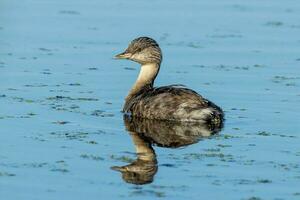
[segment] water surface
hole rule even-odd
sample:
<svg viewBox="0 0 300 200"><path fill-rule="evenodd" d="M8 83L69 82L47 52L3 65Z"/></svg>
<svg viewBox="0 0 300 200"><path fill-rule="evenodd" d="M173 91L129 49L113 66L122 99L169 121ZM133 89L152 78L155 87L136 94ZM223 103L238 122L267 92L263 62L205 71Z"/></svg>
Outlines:
<svg viewBox="0 0 300 200"><path fill-rule="evenodd" d="M299 166L300 118L300 2L293 0L284 1L256 0L247 2L234 0L218 1L152 1L148 3L134 0L129 2L117 1L67 1L2 0L0 4L0 153L0 198L8 200L21 199L136 199L140 198L147 199L200 199L300 199L300 170ZM133 38L144 35L151 36L159 42L164 54L164 60L155 85L184 84L200 93L223 108L226 114L225 128L218 134L201 140L186 147L170 148L151 146L155 152L158 169L149 184L137 185L124 182L120 173L111 170L111 166L125 166L137 159L135 147L130 133L126 130L121 110L125 96L138 74L139 65L128 61L116 61L111 58L126 48Z"/></svg>

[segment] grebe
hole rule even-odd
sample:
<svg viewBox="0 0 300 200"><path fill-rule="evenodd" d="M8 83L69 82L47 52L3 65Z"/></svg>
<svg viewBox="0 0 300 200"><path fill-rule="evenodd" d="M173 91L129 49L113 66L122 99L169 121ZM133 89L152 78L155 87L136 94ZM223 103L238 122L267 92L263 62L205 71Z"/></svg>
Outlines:
<svg viewBox="0 0 300 200"><path fill-rule="evenodd" d="M154 39L147 37L140 37L133 40L125 51L115 56L116 59L128 59L141 64L141 69L138 77L136 81L125 100L123 111L124 112L133 116L150 119L168 120L177 121L195 121L207 123L216 126L222 124L224 115L222 109L210 101L197 94L196 92L181 85L172 85L160 87L153 87L154 81L159 71L162 60L162 53L158 44Z"/></svg>

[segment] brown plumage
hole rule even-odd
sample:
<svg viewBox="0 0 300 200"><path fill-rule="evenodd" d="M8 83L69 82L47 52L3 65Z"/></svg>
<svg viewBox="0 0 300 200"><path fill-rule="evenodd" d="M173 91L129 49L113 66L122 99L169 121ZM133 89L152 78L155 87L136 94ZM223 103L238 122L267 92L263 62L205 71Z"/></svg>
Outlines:
<svg viewBox="0 0 300 200"><path fill-rule="evenodd" d="M160 87L153 87L154 81L159 71L162 58L161 49L154 39L146 37L141 37L132 41L124 52L116 56L116 58L132 60L141 64L141 70L137 80L126 98L124 108L123 106L123 111L133 116L151 119L179 121L197 121L212 124L215 126L221 125L223 121L223 112L221 108L198 94L196 92L181 85L172 85Z"/></svg>

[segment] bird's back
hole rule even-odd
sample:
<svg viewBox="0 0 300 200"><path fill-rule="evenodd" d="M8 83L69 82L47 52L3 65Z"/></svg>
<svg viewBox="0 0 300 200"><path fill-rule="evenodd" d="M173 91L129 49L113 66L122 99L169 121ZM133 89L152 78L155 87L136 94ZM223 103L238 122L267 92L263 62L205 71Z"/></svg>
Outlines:
<svg viewBox="0 0 300 200"><path fill-rule="evenodd" d="M223 118L223 111L217 106L213 103L204 98L198 94L194 91L184 87L180 85L171 85L167 86L155 88L147 87L142 90L126 101L123 111L137 117L152 119L168 120L183 121L201 121L218 125L222 124Z"/></svg>

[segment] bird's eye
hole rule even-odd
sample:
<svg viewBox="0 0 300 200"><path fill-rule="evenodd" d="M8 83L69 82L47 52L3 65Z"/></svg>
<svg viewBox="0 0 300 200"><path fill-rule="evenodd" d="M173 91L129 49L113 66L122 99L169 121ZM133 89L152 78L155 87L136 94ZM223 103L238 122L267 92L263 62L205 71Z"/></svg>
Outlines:
<svg viewBox="0 0 300 200"><path fill-rule="evenodd" d="M142 50L143 49L139 47L135 49L137 50L134 52L138 53L136 52L141 52Z"/></svg>

